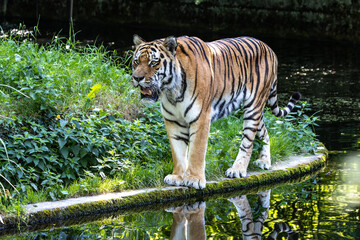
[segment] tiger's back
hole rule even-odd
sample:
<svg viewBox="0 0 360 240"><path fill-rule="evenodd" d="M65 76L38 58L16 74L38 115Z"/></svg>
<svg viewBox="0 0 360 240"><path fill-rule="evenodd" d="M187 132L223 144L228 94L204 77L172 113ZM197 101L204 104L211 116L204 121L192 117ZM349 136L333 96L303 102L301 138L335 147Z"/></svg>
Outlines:
<svg viewBox="0 0 360 240"><path fill-rule="evenodd" d="M214 42L208 43L208 45L212 51L212 57L214 77L217 81L217 85L212 103L212 121L226 116L233 111L239 108L242 102L249 104L253 101L257 101L256 105L263 106L269 96L271 86L275 79L277 68L277 59L275 54L267 45L260 41L253 38L245 37L219 40Z"/></svg>
<svg viewBox="0 0 360 240"><path fill-rule="evenodd" d="M191 88L192 92L190 99L195 99L199 95L208 95L201 98L204 100L204 107L211 107L211 121L227 116L233 111L239 109L242 103L247 104L251 104L256 100L259 109L263 107L269 97L271 87L276 80L277 70L277 57L270 47L264 43L256 39L249 37L229 38L206 43L197 38L191 37L180 37L178 40L180 50L177 51L178 57L184 64L187 73L191 72L193 80ZM193 58L189 57L191 52ZM198 82L203 80L205 82Z"/></svg>

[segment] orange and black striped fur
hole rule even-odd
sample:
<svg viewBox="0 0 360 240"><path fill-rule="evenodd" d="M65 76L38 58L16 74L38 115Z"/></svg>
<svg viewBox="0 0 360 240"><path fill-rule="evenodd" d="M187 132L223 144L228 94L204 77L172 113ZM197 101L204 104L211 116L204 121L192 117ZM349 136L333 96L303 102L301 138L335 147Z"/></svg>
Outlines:
<svg viewBox="0 0 360 240"><path fill-rule="evenodd" d="M263 110L267 102L275 115L281 117L287 115L293 108L300 97L300 93L294 93L285 109L279 109L277 101L277 68L278 62L275 53L264 43L256 39L248 37L230 38L207 43L196 37L174 37L146 42L135 34L134 39L135 49L133 57L133 69L132 82L135 87L140 87L142 100L146 102L155 102L160 98L162 111L168 136L170 141L174 166L173 173L165 177L164 182L170 185L189 186L199 189L204 188L206 184L205 175L205 157L210 126L210 122L226 116L242 106L244 111L243 136L239 152L233 166L226 171L226 177L239 178L247 175L247 168L252 151L254 139L256 135L266 143L261 150L260 156L256 163L260 168L267 169L271 167L269 138L263 119Z"/></svg>

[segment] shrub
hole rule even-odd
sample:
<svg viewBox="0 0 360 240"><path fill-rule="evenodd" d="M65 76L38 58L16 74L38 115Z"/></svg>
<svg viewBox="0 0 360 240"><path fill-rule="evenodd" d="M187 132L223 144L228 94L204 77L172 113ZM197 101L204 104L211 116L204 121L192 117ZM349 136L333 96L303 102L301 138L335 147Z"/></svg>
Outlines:
<svg viewBox="0 0 360 240"><path fill-rule="evenodd" d="M51 188L59 184L68 184L82 176L86 170L97 174L101 172L109 176L114 176L121 171L133 171L135 167L143 166L167 159L171 159L169 147L165 130L162 121L155 121L160 115L155 108L148 108L147 118L144 117L134 121L126 120L120 117L116 118L111 115L107 115L102 112L88 116L67 116L67 120L55 116L41 120L29 120L15 121L8 119L0 119L1 135L6 145L9 158L16 160L18 167L12 161L0 165L0 170L9 181L17 184L24 194L29 184L36 190L40 188ZM0 158L6 158L4 149L0 147ZM61 191L50 195L54 198L61 197ZM158 115L153 119L151 115Z"/></svg>
<svg viewBox="0 0 360 240"><path fill-rule="evenodd" d="M72 40L66 40L55 37L52 43L40 45L27 39L20 41L14 38L0 38L0 84L7 85L24 93L30 98L9 89L4 89L0 95L0 115L29 117L36 118L46 116L49 112L54 114L74 112L79 113L86 113L93 108L84 107L88 100L87 95L92 87L97 84L102 86L96 97L96 108L107 109L114 114L122 115L126 118L134 118L139 112L139 104L137 100L135 89L130 86L129 81L130 76L128 68L124 66L123 61L128 61L128 54L123 58L118 56L117 52L109 52L102 46L81 46Z"/></svg>

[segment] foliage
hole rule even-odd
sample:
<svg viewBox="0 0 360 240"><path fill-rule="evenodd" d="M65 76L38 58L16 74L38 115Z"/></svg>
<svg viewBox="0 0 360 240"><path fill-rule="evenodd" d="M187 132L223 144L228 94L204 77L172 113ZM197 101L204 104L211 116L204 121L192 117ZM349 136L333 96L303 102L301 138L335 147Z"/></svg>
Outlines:
<svg viewBox="0 0 360 240"><path fill-rule="evenodd" d="M72 38L64 39L56 36L50 44L41 45L28 39L22 40L12 37L5 37L0 39L0 85L6 85L25 94L28 98L11 89L3 89L0 93L0 114L8 117L17 116L41 117L51 113L55 114L59 112L64 113L70 112L85 113L93 108L106 109L114 114L119 114L127 118L133 117L139 113L139 104L137 100L135 89L128 84L130 76L128 69L118 65L118 62L122 62L122 57L117 56L117 51L109 52L102 46L82 46ZM87 105L89 89L95 86L101 86L96 97L96 106ZM128 61L128 53L123 60Z"/></svg>
<svg viewBox="0 0 360 240"><path fill-rule="evenodd" d="M122 118L116 118L103 112L92 115L79 117L68 115L66 119L53 116L42 120L31 120L15 121L7 119L0 119L0 124L7 148L7 153L10 159L16 159L17 166L11 161L1 165L0 170L9 181L17 184L24 194L27 190L27 186L31 186L35 190L42 189L49 190L48 194L54 199L63 197L65 191L61 190L54 192L54 186L68 184L83 175L86 169L94 173L112 177L122 172L125 173L134 171L134 167L141 168L142 166L155 164L156 160L171 159L166 134L162 122L156 122L148 112L151 121L143 118L131 122ZM5 153L0 150L0 158L6 158Z"/></svg>

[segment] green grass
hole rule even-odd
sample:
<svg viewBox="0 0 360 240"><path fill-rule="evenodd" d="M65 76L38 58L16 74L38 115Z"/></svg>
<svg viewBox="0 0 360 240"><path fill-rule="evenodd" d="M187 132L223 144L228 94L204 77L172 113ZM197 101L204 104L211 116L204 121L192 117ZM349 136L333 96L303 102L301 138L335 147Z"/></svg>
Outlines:
<svg viewBox="0 0 360 240"><path fill-rule="evenodd" d="M74 41L55 38L50 44L42 45L32 41L9 37L0 39L0 140L0 172L3 176L0 180L0 213L19 211L19 205L35 202L133 189L164 186L163 178L173 170L169 144L158 104L144 107L139 102L139 92L130 85L130 72L127 66L128 57L118 57L116 52L110 52L101 46L82 46ZM292 154L303 153L312 153L316 147L316 137L312 129L317 117L305 115L308 106L304 103L296 112L283 119L279 119L273 116L270 111L265 111L265 122L270 136L272 161L274 162ZM212 123L207 154L206 176L208 180L216 180L224 176L226 169L231 166L237 155L242 136L242 112L238 111L227 118ZM255 140L253 158L256 158L262 143ZM6 182L10 181L16 188L17 192Z"/></svg>

